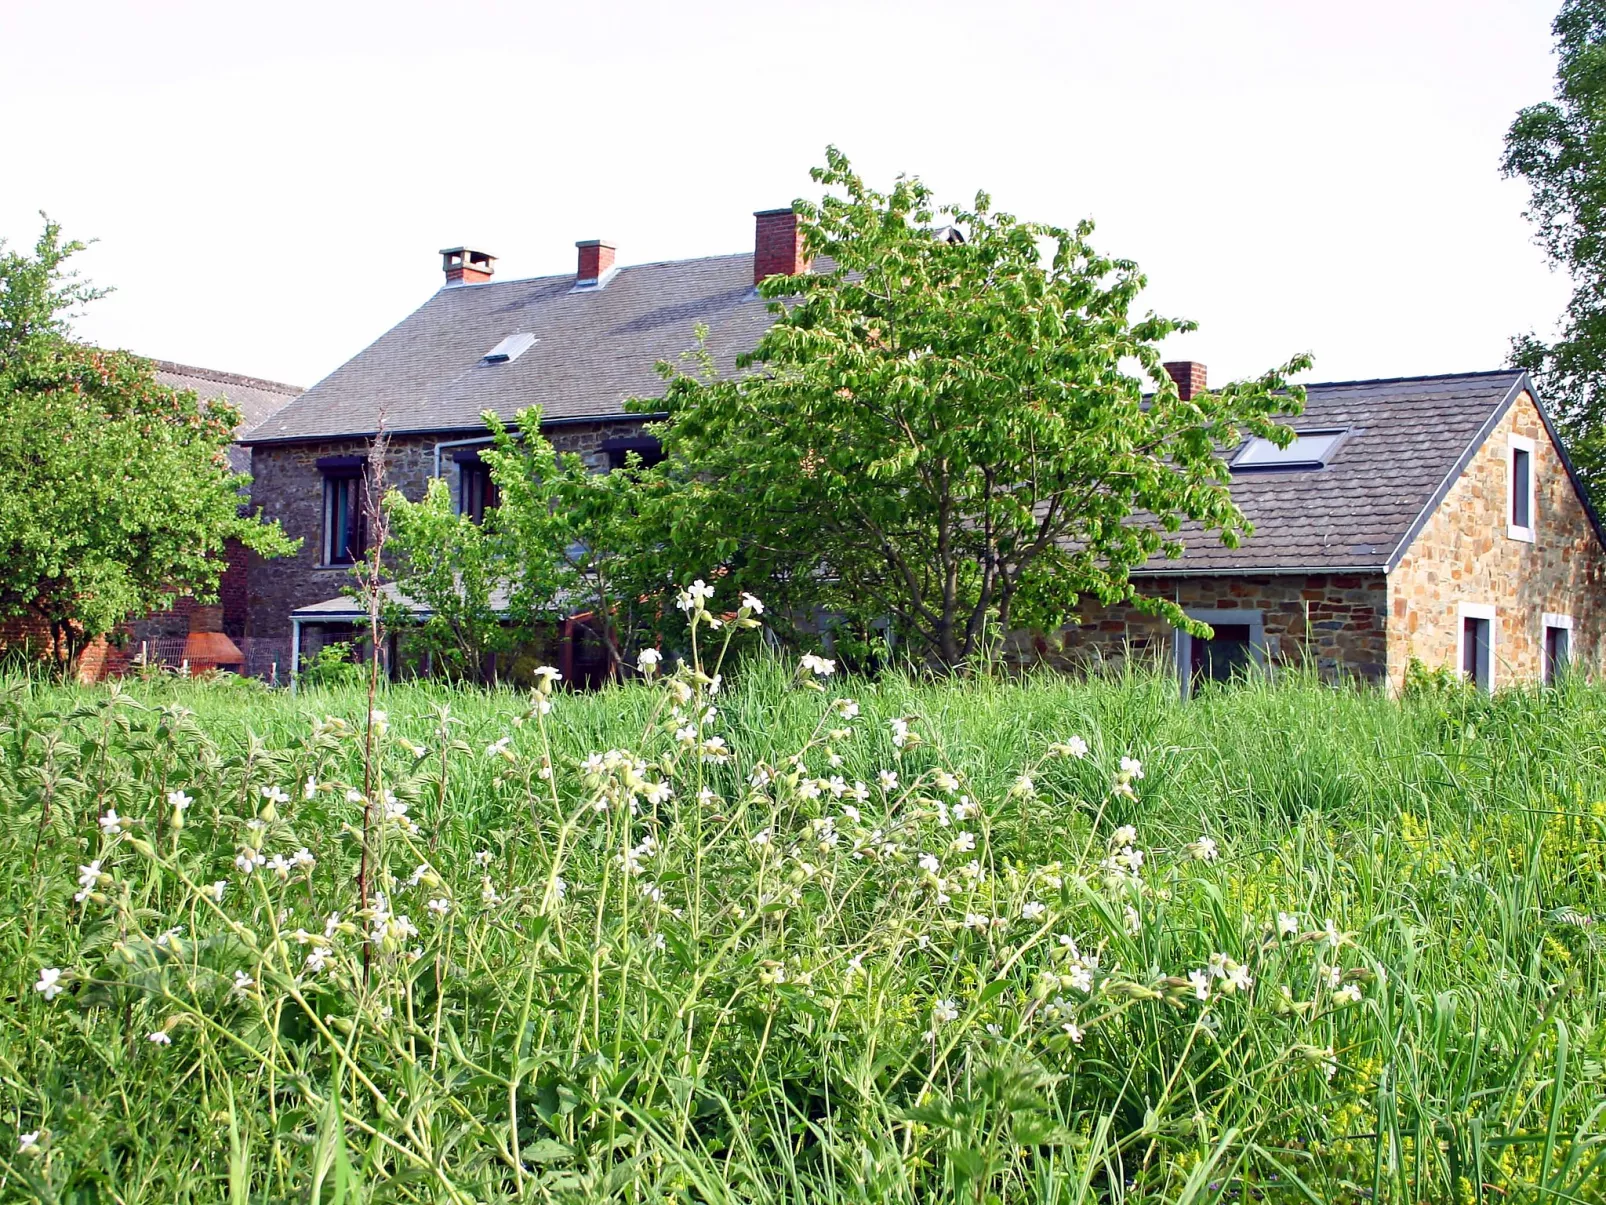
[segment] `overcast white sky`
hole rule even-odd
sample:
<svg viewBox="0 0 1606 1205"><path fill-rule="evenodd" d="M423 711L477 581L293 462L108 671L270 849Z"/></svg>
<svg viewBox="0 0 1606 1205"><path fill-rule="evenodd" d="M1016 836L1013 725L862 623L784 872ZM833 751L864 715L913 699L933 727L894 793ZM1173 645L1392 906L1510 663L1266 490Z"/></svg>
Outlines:
<svg viewBox="0 0 1606 1205"><path fill-rule="evenodd" d="M810 189L807 170L833 141L875 182L915 171L951 199L988 188L1000 208L1041 221L1097 220L1100 249L1137 260L1150 278L1149 306L1201 323L1166 352L1207 362L1214 382L1259 371L1302 349L1316 354L1315 380L1479 370L1504 364L1510 335L1551 328L1569 291L1529 239L1524 184L1498 176L1502 136L1517 108L1552 94L1551 0L1352 0L1345 4L1267 2L817 3L410 3L26 2L0 0L0 108L10 114L0 177L0 237L31 246L43 208L73 236L100 239L79 265L98 283L117 287L79 325L84 337L153 356L311 385L423 301L440 283L438 248L462 242L497 253L499 278L573 271L575 239L611 238L624 264L749 249L754 209L781 206Z"/></svg>

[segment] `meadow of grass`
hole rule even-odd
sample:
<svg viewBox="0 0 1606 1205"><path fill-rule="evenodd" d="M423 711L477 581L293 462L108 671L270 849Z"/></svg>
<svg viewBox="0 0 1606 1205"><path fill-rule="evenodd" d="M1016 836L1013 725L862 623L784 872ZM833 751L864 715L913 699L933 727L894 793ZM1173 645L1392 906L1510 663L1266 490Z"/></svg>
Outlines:
<svg viewBox="0 0 1606 1205"><path fill-rule="evenodd" d="M11 683L0 710L0 1199L131 1202L290 1201L1592 1201L1606 1195L1606 985L1598 920L1606 911L1606 690L1581 682L1494 697L1431 689L1403 701L1298 679L1209 693L1183 705L1166 677L949 683L845 679L760 658L732 667L719 685L688 669L592 695L468 692L417 684L383 691L370 759L367 696L356 689L274 694L247 684L138 683L117 691Z"/></svg>

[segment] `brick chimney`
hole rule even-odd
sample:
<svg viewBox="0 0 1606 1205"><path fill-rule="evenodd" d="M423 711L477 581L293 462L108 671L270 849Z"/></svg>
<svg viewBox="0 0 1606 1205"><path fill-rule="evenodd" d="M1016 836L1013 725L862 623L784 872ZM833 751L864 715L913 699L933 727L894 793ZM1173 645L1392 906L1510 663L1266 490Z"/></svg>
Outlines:
<svg viewBox="0 0 1606 1205"><path fill-rule="evenodd" d="M609 272L614 263L616 250L614 245L602 240L586 240L575 243L578 250L578 260L576 286L593 286Z"/></svg>
<svg viewBox="0 0 1606 1205"><path fill-rule="evenodd" d="M1203 363L1192 361L1164 362L1163 367L1175 382L1181 399L1189 400L1207 390L1207 370Z"/></svg>
<svg viewBox="0 0 1606 1205"><path fill-rule="evenodd" d="M478 284L487 281L492 277L494 256L486 252L473 250L463 247L441 249L442 263L446 285Z"/></svg>
<svg viewBox="0 0 1606 1205"><path fill-rule="evenodd" d="M802 233L797 216L791 208L755 212L756 224L753 266L755 286L771 275L795 275L808 270L808 261L804 255Z"/></svg>

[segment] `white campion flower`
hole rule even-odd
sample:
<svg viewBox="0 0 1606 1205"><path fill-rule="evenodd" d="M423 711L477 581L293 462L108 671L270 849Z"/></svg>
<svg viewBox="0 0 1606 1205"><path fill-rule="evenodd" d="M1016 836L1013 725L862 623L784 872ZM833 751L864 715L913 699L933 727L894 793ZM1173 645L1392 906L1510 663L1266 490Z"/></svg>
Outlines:
<svg viewBox="0 0 1606 1205"><path fill-rule="evenodd" d="M850 720L858 717L860 713L860 707L856 700L849 698L838 698L833 700L832 707L836 714L843 719Z"/></svg>
<svg viewBox="0 0 1606 1205"><path fill-rule="evenodd" d="M656 670L662 660L662 654L655 648L648 648L640 651L638 657L637 668L645 676L651 676Z"/></svg>
<svg viewBox="0 0 1606 1205"><path fill-rule="evenodd" d="M228 885L228 880L222 879L200 887L200 893L216 903L221 903Z"/></svg>
<svg viewBox="0 0 1606 1205"><path fill-rule="evenodd" d="M991 927L991 918L984 914L973 912L967 912L964 919L964 926L968 928L983 931Z"/></svg>
<svg viewBox="0 0 1606 1205"><path fill-rule="evenodd" d="M62 973L59 968L51 967L42 967L39 974L39 979L34 985L34 990L42 995L45 1001L50 1002L65 989L59 983Z"/></svg>
<svg viewBox="0 0 1606 1205"><path fill-rule="evenodd" d="M1051 745L1049 751L1052 755L1080 759L1085 758L1089 750L1088 744L1082 737L1074 735L1063 742Z"/></svg>
<svg viewBox="0 0 1606 1205"><path fill-rule="evenodd" d="M1333 992L1332 998L1335 1005L1343 1006L1360 1002L1363 994L1359 986L1355 984L1349 984L1340 987Z"/></svg>
<svg viewBox="0 0 1606 1205"><path fill-rule="evenodd" d="M508 750L512 739L510 735L505 735L485 747L485 757L503 757L512 761L512 756Z"/></svg>
<svg viewBox="0 0 1606 1205"><path fill-rule="evenodd" d="M280 854L275 854L267 863L268 867L274 872L281 881L288 879L289 873L292 868L292 862Z"/></svg>
<svg viewBox="0 0 1606 1205"><path fill-rule="evenodd" d="M1207 835L1202 835L1199 839L1185 847L1194 859L1208 863L1213 862L1218 859L1219 853L1217 843Z"/></svg>
<svg viewBox="0 0 1606 1205"><path fill-rule="evenodd" d="M193 804L194 799L181 789L176 789L168 792L166 798L168 805L181 812Z"/></svg>
<svg viewBox="0 0 1606 1205"><path fill-rule="evenodd" d="M764 608L762 601L750 593L743 592L740 597L740 607L754 615L762 615Z"/></svg>
<svg viewBox="0 0 1606 1205"><path fill-rule="evenodd" d="M940 862L936 856L928 852L923 852L918 859L918 865L923 871L936 876L940 871Z"/></svg>
<svg viewBox="0 0 1606 1205"><path fill-rule="evenodd" d="M700 747L701 761L706 762L722 762L730 759L730 752L723 738L716 735L705 739Z"/></svg>
<svg viewBox="0 0 1606 1205"><path fill-rule="evenodd" d="M1335 989L1339 987L1342 981L1342 977L1343 973L1341 968L1337 966L1326 968L1325 975L1329 987Z"/></svg>
<svg viewBox="0 0 1606 1205"><path fill-rule="evenodd" d="M877 772L877 781L882 790L889 792L898 788L899 782L898 774L893 771L884 769Z"/></svg>
<svg viewBox="0 0 1606 1205"><path fill-rule="evenodd" d="M489 866L494 859L492 853L487 849L478 850L474 855L474 859L477 864L482 867Z"/></svg>
<svg viewBox="0 0 1606 1205"><path fill-rule="evenodd" d="M967 831L962 831L957 834L952 843L952 848L958 852L969 852L974 850L976 844L974 834Z"/></svg>
<svg viewBox="0 0 1606 1205"><path fill-rule="evenodd" d="M940 1025L954 1022L959 1016L959 1011L956 1002L950 999L942 999L937 1002L932 1011L932 1017L934 1025Z"/></svg>
<svg viewBox="0 0 1606 1205"><path fill-rule="evenodd" d="M1132 905L1128 904L1124 910L1124 927L1128 935L1135 936L1141 932L1142 925L1141 916Z"/></svg>
<svg viewBox="0 0 1606 1205"><path fill-rule="evenodd" d="M749 838L749 843L753 845L761 848L770 846L772 842L772 833L770 828L764 828Z"/></svg>
<svg viewBox="0 0 1606 1205"><path fill-rule="evenodd" d="M648 804L653 805L664 803L673 797L673 789L667 781L647 783L642 789L642 796Z"/></svg>
<svg viewBox="0 0 1606 1205"><path fill-rule="evenodd" d="M1023 773L1017 777L1011 788L1011 793L1020 797L1030 798L1036 796L1036 789L1035 784L1029 775Z"/></svg>
<svg viewBox="0 0 1606 1205"><path fill-rule="evenodd" d="M148 1040L153 1044L159 1046L171 1046L171 1037L165 1030L152 1031L148 1036Z"/></svg>
<svg viewBox="0 0 1606 1205"><path fill-rule="evenodd" d="M123 823L115 809L109 809L101 817L99 821L100 828L107 834L116 834Z"/></svg>
<svg viewBox="0 0 1606 1205"><path fill-rule="evenodd" d="M450 901L443 897L436 897L428 901L427 908L430 912L438 916L444 916L450 911L451 905Z"/></svg>
<svg viewBox="0 0 1606 1205"><path fill-rule="evenodd" d="M243 970L236 970L234 974L234 981L231 994L241 997L245 996L251 987L255 986L255 980Z"/></svg>
<svg viewBox="0 0 1606 1205"><path fill-rule="evenodd" d="M937 788L947 793L954 793L959 788L959 780L951 773L945 770L938 770L934 773L933 781Z"/></svg>
<svg viewBox="0 0 1606 1205"><path fill-rule="evenodd" d="M1322 933L1323 939L1328 945L1336 948L1344 944L1345 939L1343 934L1336 926L1331 918L1325 920Z"/></svg>
<svg viewBox="0 0 1606 1205"><path fill-rule="evenodd" d="M959 800L953 805L952 812L954 819L962 821L970 819L979 814L979 806L967 796L961 796Z"/></svg>
<svg viewBox="0 0 1606 1205"><path fill-rule="evenodd" d="M19 1154L37 1149L41 1131L35 1131L19 1134L17 1150Z"/></svg>
<svg viewBox="0 0 1606 1205"><path fill-rule="evenodd" d="M1188 973L1187 978L1193 990L1195 996L1200 1002L1209 1000L1211 979L1209 973L1205 970L1193 970Z"/></svg>
<svg viewBox="0 0 1606 1205"><path fill-rule="evenodd" d="M309 774L303 785L303 800L310 801L315 798L318 787L318 783L315 776Z"/></svg>
<svg viewBox="0 0 1606 1205"><path fill-rule="evenodd" d="M1144 776L1144 770L1141 760L1128 756L1124 756L1120 759L1119 768L1121 775L1131 780L1142 780Z"/></svg>
<svg viewBox="0 0 1606 1205"><path fill-rule="evenodd" d="M1022 918L1028 921L1036 921L1046 913L1048 906L1038 901L1029 901L1022 906L1021 913Z"/></svg>
<svg viewBox="0 0 1606 1205"><path fill-rule="evenodd" d="M289 802L289 795L283 789L276 785L262 787L259 792L263 798L273 804L284 804Z"/></svg>
<svg viewBox="0 0 1606 1205"><path fill-rule="evenodd" d="M257 850L248 848L243 850L235 857L234 862L237 868L242 874L249 875L253 873L257 867L266 863L266 857Z"/></svg>
<svg viewBox="0 0 1606 1205"><path fill-rule="evenodd" d="M304 962L304 973L315 975L323 970L331 952L326 947L318 946L310 950Z"/></svg>
<svg viewBox="0 0 1606 1205"><path fill-rule="evenodd" d="M1061 1028L1069 1038L1072 1043L1081 1046L1086 1032L1074 1022L1067 1021L1062 1024Z"/></svg>
<svg viewBox="0 0 1606 1205"><path fill-rule="evenodd" d="M1279 911L1277 918L1277 927L1280 936L1294 936L1299 933L1301 926L1299 917L1295 914Z"/></svg>
<svg viewBox="0 0 1606 1205"><path fill-rule="evenodd" d="M800 659L799 673L810 672L820 677L830 676L835 671L835 660L823 658L813 653L805 653Z"/></svg>
<svg viewBox="0 0 1606 1205"><path fill-rule="evenodd" d="M1114 832L1111 839L1111 845L1115 847L1130 846L1137 841L1137 831L1133 825L1123 825Z"/></svg>
<svg viewBox="0 0 1606 1205"><path fill-rule="evenodd" d="M315 864L316 859L309 849L302 847L293 855L291 860L298 868L311 869Z"/></svg>
<svg viewBox="0 0 1606 1205"><path fill-rule="evenodd" d="M360 804L365 802L363 794L354 788L348 788L345 793L345 800L349 803L356 804Z"/></svg>
<svg viewBox="0 0 1606 1205"><path fill-rule="evenodd" d="M89 864L80 866L80 871L77 882L83 890L74 896L76 901L81 902L103 877L110 877L103 874L101 868L102 862L99 858Z"/></svg>

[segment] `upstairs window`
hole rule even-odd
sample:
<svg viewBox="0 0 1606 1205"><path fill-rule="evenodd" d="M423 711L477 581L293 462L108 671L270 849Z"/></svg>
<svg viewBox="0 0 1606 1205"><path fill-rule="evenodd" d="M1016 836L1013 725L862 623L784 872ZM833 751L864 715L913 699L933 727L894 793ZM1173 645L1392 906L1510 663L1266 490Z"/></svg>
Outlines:
<svg viewBox="0 0 1606 1205"><path fill-rule="evenodd" d="M499 505L499 491L491 475L489 467L480 461L476 453L459 461L459 482L458 513L476 524L482 524L487 511L494 509Z"/></svg>
<svg viewBox="0 0 1606 1205"><path fill-rule="evenodd" d="M350 565L360 558L365 549L365 528L362 503L362 475L365 458L358 456L320 458L316 464L323 476L323 506L322 563L329 566Z"/></svg>
<svg viewBox="0 0 1606 1205"><path fill-rule="evenodd" d="M1512 434L1509 439L1508 512L1508 534L1510 538L1532 542L1534 538L1534 440Z"/></svg>
<svg viewBox="0 0 1606 1205"><path fill-rule="evenodd" d="M1296 470L1320 469L1326 466L1336 454L1347 433L1343 428L1295 432L1295 437L1286 448L1280 448L1270 440L1256 436L1249 439L1231 461L1233 471Z"/></svg>
<svg viewBox="0 0 1606 1205"><path fill-rule="evenodd" d="M649 468L662 462L666 457L657 438L642 436L608 439L601 444L601 450L607 455L609 472L625 468L630 452L640 455L642 468Z"/></svg>

